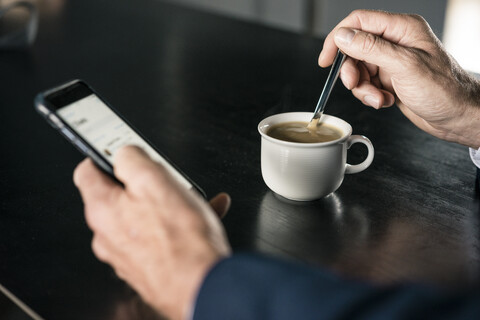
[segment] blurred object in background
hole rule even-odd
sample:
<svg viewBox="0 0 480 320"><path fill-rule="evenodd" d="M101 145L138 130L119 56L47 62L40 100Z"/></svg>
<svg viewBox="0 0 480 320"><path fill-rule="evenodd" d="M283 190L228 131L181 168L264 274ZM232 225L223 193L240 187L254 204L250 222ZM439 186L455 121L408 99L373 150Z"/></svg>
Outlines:
<svg viewBox="0 0 480 320"><path fill-rule="evenodd" d="M305 31L306 27L305 23L307 6L310 1L300 0L295 1L289 0L169 0L170 3L182 4L205 10L239 18L264 24L279 28L298 32Z"/></svg>
<svg viewBox="0 0 480 320"><path fill-rule="evenodd" d="M422 16L426 19L437 36L441 39L442 35L447 0L365 0L309 0L315 3L315 19L314 30L316 35L328 34L335 26L339 22L344 18L352 11L356 9L368 9L383 10L398 13L403 13L418 14Z"/></svg>
<svg viewBox="0 0 480 320"><path fill-rule="evenodd" d="M335 26L339 22L355 9L371 9L384 10L393 12L414 13L422 15L429 23L436 34L441 38L442 34L447 0L399 0L298 0L294 1L290 0L167 0L173 3L187 5L192 7L236 17L242 19L256 22L270 26L300 33L322 37L329 33Z"/></svg>
<svg viewBox="0 0 480 320"><path fill-rule="evenodd" d="M58 16L61 12L65 5L66 0L30 0L26 1L12 0L0 0L0 50L20 50L30 47L36 39L40 13L43 20L43 31L47 33L54 28L51 26L55 23L55 19L46 19L54 16Z"/></svg>
<svg viewBox="0 0 480 320"><path fill-rule="evenodd" d="M480 0L449 0L447 7L443 41L446 48L460 64L465 69L480 75Z"/></svg>
<svg viewBox="0 0 480 320"><path fill-rule="evenodd" d="M0 6L0 49L19 49L31 46L32 45L36 37L38 26L38 13L36 7L33 3L25 1L16 1L8 4Z"/></svg>
<svg viewBox="0 0 480 320"><path fill-rule="evenodd" d="M40 13L41 12L42 16L50 16L58 14L63 8L65 4L66 0L21 0L24 2L28 2L35 5ZM0 0L0 8L5 7L15 2L19 2L19 0Z"/></svg>

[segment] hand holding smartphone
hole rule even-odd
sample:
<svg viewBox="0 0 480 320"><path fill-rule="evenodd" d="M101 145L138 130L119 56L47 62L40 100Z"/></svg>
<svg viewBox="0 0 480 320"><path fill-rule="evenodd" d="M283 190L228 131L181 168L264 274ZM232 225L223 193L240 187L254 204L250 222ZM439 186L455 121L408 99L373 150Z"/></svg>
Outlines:
<svg viewBox="0 0 480 320"><path fill-rule="evenodd" d="M95 164L106 173L116 180L113 171L113 161L116 151L127 145L134 145L140 147L154 160L161 164L183 185L188 189L195 189L205 196L201 189L150 143L113 108L94 91L91 87L81 80L75 80L38 94L35 99L35 109L56 129L81 152L92 159Z"/></svg>

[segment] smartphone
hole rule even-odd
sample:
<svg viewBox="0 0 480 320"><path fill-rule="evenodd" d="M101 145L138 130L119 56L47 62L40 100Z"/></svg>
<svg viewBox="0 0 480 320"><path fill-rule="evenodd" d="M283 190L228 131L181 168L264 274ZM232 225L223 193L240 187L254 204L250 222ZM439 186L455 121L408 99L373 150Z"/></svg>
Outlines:
<svg viewBox="0 0 480 320"><path fill-rule="evenodd" d="M113 161L116 151L126 145L135 145L141 148L155 161L163 165L172 175L178 181L188 189L195 189L205 197L205 193L199 187L152 144L110 105L87 84L80 80L74 80L38 94L34 101L35 108L43 118L77 148L84 155L90 157L97 166L116 181L113 170Z"/></svg>

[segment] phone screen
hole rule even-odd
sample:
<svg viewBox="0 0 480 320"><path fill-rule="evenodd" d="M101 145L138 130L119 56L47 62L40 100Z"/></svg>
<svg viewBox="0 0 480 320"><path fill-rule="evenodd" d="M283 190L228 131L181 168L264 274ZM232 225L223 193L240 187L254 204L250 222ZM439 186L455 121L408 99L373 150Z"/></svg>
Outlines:
<svg viewBox="0 0 480 320"><path fill-rule="evenodd" d="M96 95L90 91L85 87L81 89L81 94L79 100L69 101L64 105L56 108L56 114L66 123L84 140L101 155L107 161L113 166L113 160L116 152L122 147L128 145L134 145L141 148L155 161L161 164L179 181L187 188L193 188L192 184L181 174L126 123Z"/></svg>

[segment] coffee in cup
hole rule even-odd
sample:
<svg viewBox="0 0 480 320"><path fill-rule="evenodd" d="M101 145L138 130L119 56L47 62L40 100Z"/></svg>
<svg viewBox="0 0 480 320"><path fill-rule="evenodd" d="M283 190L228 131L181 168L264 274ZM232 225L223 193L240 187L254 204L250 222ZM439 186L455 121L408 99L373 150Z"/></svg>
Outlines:
<svg viewBox="0 0 480 320"><path fill-rule="evenodd" d="M267 135L273 138L290 142L307 143L313 143L333 141L341 138L343 134L342 130L330 124L324 123L319 124L312 129L308 127L309 122L299 121L293 121L289 122L286 122L273 125L267 130Z"/></svg>
<svg viewBox="0 0 480 320"><path fill-rule="evenodd" d="M368 138L358 135L352 135L352 127L345 121L339 118L324 114L321 119L321 123L318 127L321 132L310 133L306 127L314 114L310 112L293 112L279 114L266 118L259 123L258 130L261 136L261 168L262 176L266 184L272 191L285 198L298 201L308 201L322 198L338 189L343 182L344 174L351 174L363 171L372 163L374 155L374 147ZM347 151L354 143L362 143L368 148L368 154L365 160L359 164L353 165L346 163ZM294 132L293 137L289 131Z"/></svg>

